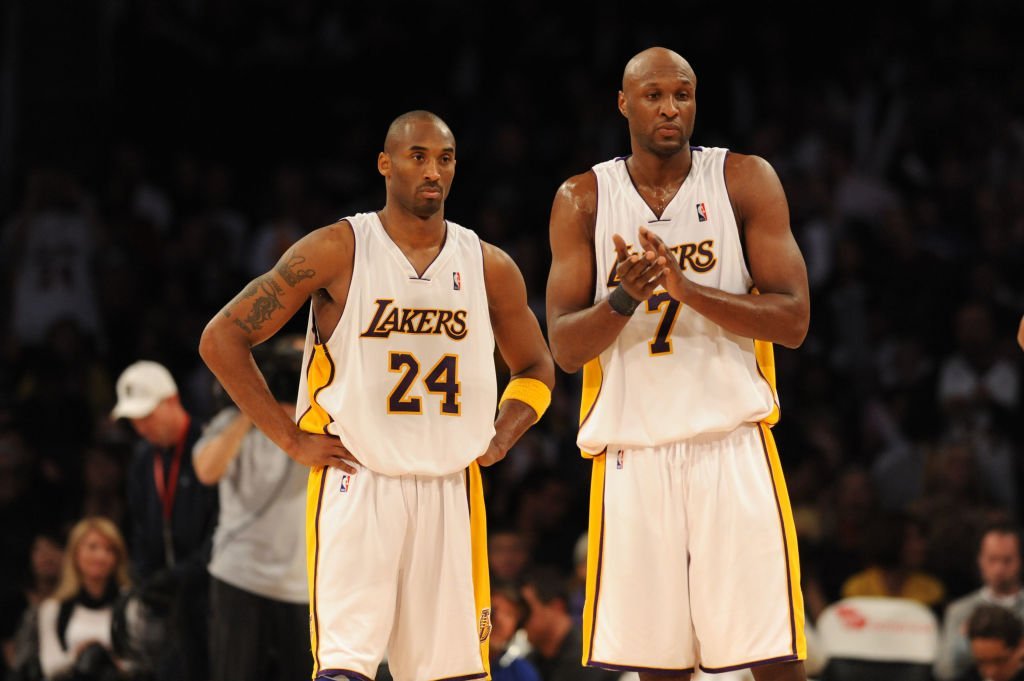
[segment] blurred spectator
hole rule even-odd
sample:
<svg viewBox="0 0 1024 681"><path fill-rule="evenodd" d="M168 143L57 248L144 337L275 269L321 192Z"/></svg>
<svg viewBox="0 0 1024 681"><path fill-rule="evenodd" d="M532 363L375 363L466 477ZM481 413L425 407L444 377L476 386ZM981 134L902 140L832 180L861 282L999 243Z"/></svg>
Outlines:
<svg viewBox="0 0 1024 681"><path fill-rule="evenodd" d="M867 542L866 532L876 508L876 500L868 473L861 467L851 466L840 473L833 485L832 493L824 496L822 502L826 509L823 515L823 538L819 545L806 545L807 559L813 560L818 569L811 574L820 580L820 588L826 602L839 600L842 586L848 577L863 567L863 560Z"/></svg>
<svg viewBox="0 0 1024 681"><path fill-rule="evenodd" d="M167 369L155 362L141 361L127 367L117 380L117 401L111 417L128 419L142 439L133 458L127 481L127 494L132 523L131 540L133 563L143 601L161 606L169 624L172 640L166 642L157 673L160 680L187 679L200 681L208 676L207 638L208 610L208 579L206 570L217 513L217 491L201 485L196 476L190 454L200 434L200 425L184 409L179 398L176 384Z"/></svg>
<svg viewBox="0 0 1024 681"><path fill-rule="evenodd" d="M35 452L28 446L18 430L0 431L0 526L3 530L0 534L0 599L6 601L13 593L16 598L26 582L31 549L36 535L45 529L59 527L59 519L54 500L49 494L53 489L37 474Z"/></svg>
<svg viewBox="0 0 1024 681"><path fill-rule="evenodd" d="M306 488L310 469L292 460L233 406L223 409L211 422L191 452L197 477L205 485L217 485L219 497L219 516L209 565L211 622L211 677L214 681L272 679L300 679L311 670L308 627L309 613L305 542ZM299 374L302 369L302 337L283 337L253 350L269 388L285 412L294 416Z"/></svg>
<svg viewBox="0 0 1024 681"><path fill-rule="evenodd" d="M121 447L115 443L93 446L85 454L83 466L83 496L81 510L81 516L100 516L108 518L119 527L124 527L127 519L125 496L125 483L124 464L127 458L122 455Z"/></svg>
<svg viewBox="0 0 1024 681"><path fill-rule="evenodd" d="M70 534L64 559L61 581L53 597L44 601L39 608L39 660L43 676L49 680L64 679L106 681L118 677L120 664L114 654L112 643L112 620L115 600L129 582L126 547L120 532L113 523L103 518L85 518L75 525Z"/></svg>
<svg viewBox="0 0 1024 681"><path fill-rule="evenodd" d="M588 533L584 532L576 541L573 552L573 569L568 582L568 602L570 614L575 624L582 626L583 612L585 606L588 544Z"/></svg>
<svg viewBox="0 0 1024 681"><path fill-rule="evenodd" d="M4 614L2 626L3 656L8 667L23 673L31 663L38 663L38 607L45 599L50 597L56 589L60 578L63 558L63 545L58 537L41 532L34 537L31 553L31 577L23 590L15 592L0 605L0 609Z"/></svg>
<svg viewBox="0 0 1024 681"><path fill-rule="evenodd" d="M955 319L956 352L944 359L940 368L938 398L947 418L949 432L970 437L985 450L999 446L1019 405L1019 381L1016 367L1010 359L1000 355L993 328L992 312L987 303L969 301L957 309ZM1004 451L1001 459L992 458L986 468L994 468L989 475L991 483L999 494L999 501L1012 506L1017 495L1014 487L1005 488L1004 483L1013 483L1011 452Z"/></svg>
<svg viewBox="0 0 1024 681"><path fill-rule="evenodd" d="M512 584L494 583L491 589L491 615L492 627L489 644L491 678L495 681L541 681L538 671L522 654L514 642L515 634L526 618L526 607L521 595Z"/></svg>
<svg viewBox="0 0 1024 681"><path fill-rule="evenodd" d="M950 603L943 616L943 633L934 670L935 677L940 681L952 681L967 672L972 663L971 648L967 636L967 620L978 606L984 604L994 604L1010 609L1024 619L1024 593L1021 589L1021 539L1019 529L1014 525L1003 523L990 526L982 534L977 556L977 566L981 576L982 585L980 589Z"/></svg>
<svg viewBox="0 0 1024 681"><path fill-rule="evenodd" d="M572 502L571 491L567 480L553 469L539 468L527 474L521 482L516 497L517 506L513 512L515 527L526 540L530 554L537 563L550 565L568 571L572 566L572 549L579 532L573 523L567 522L569 506Z"/></svg>
<svg viewBox="0 0 1024 681"><path fill-rule="evenodd" d="M524 578L520 591L529 611L524 627L533 651L529 658L545 681L616 681L622 672L581 666L580 654L583 649L582 628L574 623L568 611L568 597L565 579L557 572L550 568L539 568Z"/></svg>
<svg viewBox="0 0 1024 681"><path fill-rule="evenodd" d="M870 527L865 546L867 569L850 577L843 585L842 597L873 596L905 598L911 599L933 608L940 606L945 601L945 588L939 580L923 571L926 548L925 534L921 522L902 514L890 513L875 518Z"/></svg>
<svg viewBox="0 0 1024 681"><path fill-rule="evenodd" d="M30 176L24 205L8 226L3 237L3 256L13 274L13 334L24 344L40 343L53 323L64 318L73 318L94 338L102 338L92 267L96 247L91 209L82 188L70 174L57 170L36 168Z"/></svg>
<svg viewBox="0 0 1024 681"><path fill-rule="evenodd" d="M523 535L512 528L503 528L498 524L490 530L488 540L488 559L491 575L497 582L518 583L524 572L530 564L530 553Z"/></svg>
<svg viewBox="0 0 1024 681"><path fill-rule="evenodd" d="M1022 621L1014 612L997 605L984 604L974 610L967 622L967 632L974 663L966 673L960 677L958 681L1024 681L1024 642L1022 638Z"/></svg>
<svg viewBox="0 0 1024 681"><path fill-rule="evenodd" d="M929 547L930 567L945 583L951 596L963 595L975 587L977 578L976 562L972 553L963 551L963 547L975 545L980 530L989 522L1008 515L1008 509L1001 509L992 501L993 493L988 490L975 458L974 450L968 442L952 441L937 447L933 447L926 464L924 496L911 506L911 511L919 517L928 519L930 531Z"/></svg>

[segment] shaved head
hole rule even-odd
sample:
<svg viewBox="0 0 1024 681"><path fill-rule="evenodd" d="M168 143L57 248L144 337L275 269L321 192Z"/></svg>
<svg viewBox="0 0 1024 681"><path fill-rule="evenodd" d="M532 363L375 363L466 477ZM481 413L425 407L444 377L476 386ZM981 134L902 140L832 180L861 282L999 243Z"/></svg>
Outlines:
<svg viewBox="0 0 1024 681"><path fill-rule="evenodd" d="M629 60L624 69L622 87L624 91L628 85L640 83L655 74L675 71L679 73L696 85L696 76L690 64L678 53L663 47L651 47L639 53Z"/></svg>
<svg viewBox="0 0 1024 681"><path fill-rule="evenodd" d="M384 143L384 151L390 154L399 146L406 137L410 127L418 123L425 122L433 123L443 132L452 138L454 146L454 136L445 122L437 115L425 110L414 110L398 116L389 126Z"/></svg>

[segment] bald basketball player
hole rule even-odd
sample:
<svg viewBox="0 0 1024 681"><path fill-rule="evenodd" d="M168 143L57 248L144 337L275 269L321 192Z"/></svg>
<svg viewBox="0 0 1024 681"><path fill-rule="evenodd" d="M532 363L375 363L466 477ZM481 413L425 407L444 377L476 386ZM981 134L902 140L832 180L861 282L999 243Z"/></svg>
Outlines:
<svg viewBox="0 0 1024 681"><path fill-rule="evenodd" d="M695 119L697 76L688 62L672 50L656 47L637 54L626 66L617 107L628 123L632 155L605 162L566 181L556 194L550 221L552 260L547 293L549 336L555 361L567 372L584 371L579 445L585 457L594 458L583 652L584 665L640 672L641 679L689 679L697 664L709 673L751 667L758 681L804 679L805 640L795 531L778 455L769 429L779 418L771 344L799 347L806 334L810 315L805 264L790 229L788 209L782 186L771 166L761 158L691 145Z"/></svg>
<svg viewBox="0 0 1024 681"><path fill-rule="evenodd" d="M386 205L378 212L357 214L307 235L286 252L274 269L253 281L208 324L199 346L202 356L243 412L292 458L311 467L307 509L307 539L314 679L372 679L385 652L395 680L487 678L490 623L485 521L478 465L497 463L547 408L554 379L553 363L527 299L523 276L509 256L443 215L456 167L456 143L450 128L434 114L416 110L398 117L390 127L376 165L386 184ZM252 361L251 347L268 338L312 298L296 423L283 414ZM513 376L498 403L494 352L495 342Z"/></svg>

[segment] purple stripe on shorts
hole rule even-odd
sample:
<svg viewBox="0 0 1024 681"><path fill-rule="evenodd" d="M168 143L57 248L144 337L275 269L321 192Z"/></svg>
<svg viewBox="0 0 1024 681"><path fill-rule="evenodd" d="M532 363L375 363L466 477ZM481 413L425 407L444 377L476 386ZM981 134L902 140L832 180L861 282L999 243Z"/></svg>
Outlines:
<svg viewBox="0 0 1024 681"><path fill-rule="evenodd" d="M325 670L321 670L316 677L316 681L333 681L339 677L343 677L357 681L372 681L374 680L358 672L345 669L329 669Z"/></svg>
<svg viewBox="0 0 1024 681"><path fill-rule="evenodd" d="M587 663L587 667L593 667L615 671L634 672L639 672L655 674L674 675L695 672L693 667L681 669L657 668L634 666L612 664L601 662L591 661Z"/></svg>
<svg viewBox="0 0 1024 681"><path fill-rule="evenodd" d="M484 678L488 675L484 672L474 673L474 674L451 677L444 677L435 681L468 681L474 679Z"/></svg>
<svg viewBox="0 0 1024 681"><path fill-rule="evenodd" d="M713 668L700 665L701 670L708 673L722 673L777 663L794 661L798 661L798 656L794 654L763 660L749 662L732 666L720 668Z"/></svg>

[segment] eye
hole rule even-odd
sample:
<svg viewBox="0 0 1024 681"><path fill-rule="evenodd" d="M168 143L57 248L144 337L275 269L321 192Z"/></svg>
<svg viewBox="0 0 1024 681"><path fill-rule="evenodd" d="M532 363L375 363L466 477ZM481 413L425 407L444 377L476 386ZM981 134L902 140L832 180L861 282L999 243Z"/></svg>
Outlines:
<svg viewBox="0 0 1024 681"><path fill-rule="evenodd" d="M420 161L424 160L424 156L422 153L418 152L414 152L411 157L413 160Z"/></svg>
<svg viewBox="0 0 1024 681"><path fill-rule="evenodd" d="M677 99L684 101L688 100L690 96L688 92L681 92L677 94Z"/></svg>
<svg viewBox="0 0 1024 681"><path fill-rule="evenodd" d="M645 95L645 97L649 100L656 100L660 95L660 93L654 92L650 92Z"/></svg>
<svg viewBox="0 0 1024 681"><path fill-rule="evenodd" d="M450 155L446 154L441 156L441 162L447 164L453 161L453 159Z"/></svg>

